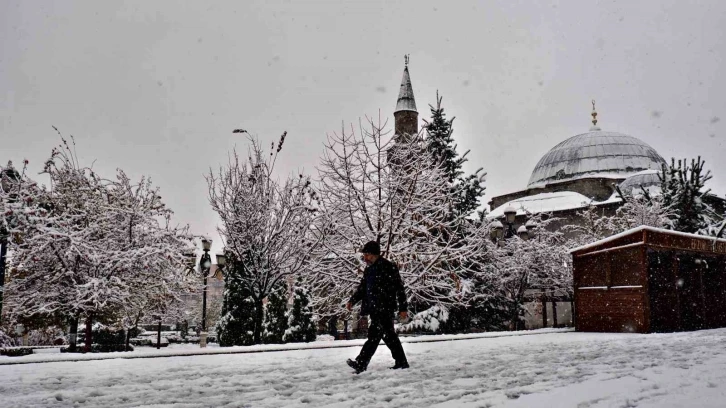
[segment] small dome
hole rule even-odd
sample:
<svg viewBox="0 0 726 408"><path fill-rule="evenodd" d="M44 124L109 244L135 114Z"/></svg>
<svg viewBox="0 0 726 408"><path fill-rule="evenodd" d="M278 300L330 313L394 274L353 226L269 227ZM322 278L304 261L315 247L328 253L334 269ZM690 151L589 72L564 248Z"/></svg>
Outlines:
<svg viewBox="0 0 726 408"><path fill-rule="evenodd" d="M589 177L596 177L625 178L641 171L650 169L658 171L666 162L652 147L638 139L621 133L604 131L594 128L590 132L574 136L558 144L542 157L534 169L528 184L528 188L543 186L550 183Z"/></svg>
<svg viewBox="0 0 726 408"><path fill-rule="evenodd" d="M659 175L660 172L656 170L646 170L630 176L620 183L619 187L623 194L637 194L641 192L641 188L648 190L652 190L652 188L660 188L661 182Z"/></svg>

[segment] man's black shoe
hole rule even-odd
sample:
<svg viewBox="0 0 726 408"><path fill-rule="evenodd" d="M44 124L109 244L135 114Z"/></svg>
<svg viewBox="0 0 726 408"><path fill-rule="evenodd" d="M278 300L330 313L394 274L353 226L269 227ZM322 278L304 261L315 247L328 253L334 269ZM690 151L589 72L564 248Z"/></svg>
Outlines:
<svg viewBox="0 0 726 408"><path fill-rule="evenodd" d="M366 367L362 367L358 362L354 360L348 359L346 362L349 366L355 370L356 374L360 374L362 372L366 371Z"/></svg>
<svg viewBox="0 0 726 408"><path fill-rule="evenodd" d="M407 369L409 368L409 364L406 362L402 362L404 363L397 363L392 367L388 367L391 369Z"/></svg>

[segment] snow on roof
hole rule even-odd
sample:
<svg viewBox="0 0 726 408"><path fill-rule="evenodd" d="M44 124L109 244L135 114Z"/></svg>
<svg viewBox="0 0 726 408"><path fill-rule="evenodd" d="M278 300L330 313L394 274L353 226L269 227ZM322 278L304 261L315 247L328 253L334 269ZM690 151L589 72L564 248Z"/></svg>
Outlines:
<svg viewBox="0 0 726 408"><path fill-rule="evenodd" d="M639 226L609 237L578 247L569 250L569 253L571 253L595 247L641 231L649 231L663 233L690 238L695 238L706 239L715 242L722 242L726 243L726 239L721 239L709 236L687 233L648 226Z"/></svg>
<svg viewBox="0 0 726 408"><path fill-rule="evenodd" d="M491 211L487 216L489 219L502 217L507 206L511 206L517 210L517 215L545 213L569 210L583 208L592 205L597 205L621 202L621 199L615 194L607 200L600 202L596 202L577 192L565 191L559 192L542 193L530 196L522 197L503 204Z"/></svg>
<svg viewBox="0 0 726 408"><path fill-rule="evenodd" d="M417 112L411 81L407 65L404 70L403 76L397 101L395 112L404 111L412 111Z"/></svg>

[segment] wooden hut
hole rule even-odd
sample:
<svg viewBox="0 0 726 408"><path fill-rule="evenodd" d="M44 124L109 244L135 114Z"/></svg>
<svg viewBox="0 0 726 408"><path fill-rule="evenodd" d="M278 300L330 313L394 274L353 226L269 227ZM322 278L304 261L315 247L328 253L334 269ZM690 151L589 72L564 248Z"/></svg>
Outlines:
<svg viewBox="0 0 726 408"><path fill-rule="evenodd" d="M573 275L575 306L575 326L577 331L614 332L633 332L642 333L684 331L722 327L726 327L726 240L647 227L639 227L570 251L573 257Z"/></svg>

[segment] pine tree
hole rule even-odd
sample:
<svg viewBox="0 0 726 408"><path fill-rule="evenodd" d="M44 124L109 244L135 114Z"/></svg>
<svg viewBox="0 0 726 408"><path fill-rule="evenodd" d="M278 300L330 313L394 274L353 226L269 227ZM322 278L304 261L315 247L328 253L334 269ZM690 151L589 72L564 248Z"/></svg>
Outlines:
<svg viewBox="0 0 726 408"><path fill-rule="evenodd" d="M479 200L483 196L485 188L482 184L485 176L481 169L465 177L462 167L467 160L468 151L460 156L456 150L457 146L453 138L453 123L455 116L447 120L442 105L442 98L437 93L437 102L436 107L430 105L431 115L431 121L425 123L427 148L431 153L435 162L439 163L442 167L452 190L455 194L454 208L452 208L452 217L466 217L479 207Z"/></svg>
<svg viewBox="0 0 726 408"><path fill-rule="evenodd" d="M254 344L255 315L256 315L255 303L250 294L241 283L237 272L236 263L228 252L228 268L229 272L226 277L222 311L222 316L217 324L216 330L220 346L224 347L242 345L250 345Z"/></svg>
<svg viewBox="0 0 726 408"><path fill-rule="evenodd" d="M288 328L287 311L287 285L283 283L267 297L268 301L265 307L265 318L263 332L263 342L268 344L283 343L285 332Z"/></svg>
<svg viewBox="0 0 726 408"><path fill-rule="evenodd" d="M294 287L294 296L292 308L288 314L288 325L289 327L285 333L284 342L310 342L315 340L316 336L316 330L314 322L307 289L301 285L299 280Z"/></svg>
<svg viewBox="0 0 726 408"><path fill-rule="evenodd" d="M442 105L442 100L437 91L436 102L436 107L430 105L431 115L431 121L426 123L426 141L428 150L432 155L435 163L440 165L446 176L453 198L453 204L450 210L450 218L464 223L469 222L463 219L473 213L479 206L479 201L483 196L485 188L483 182L485 174L481 174L482 168L465 177L462 168L467 159L468 151L459 157L453 135L453 117L447 120ZM441 330L446 333L466 332L470 329L472 308L468 305L459 305L450 308L447 316L448 320L442 325ZM483 219L483 211L478 218Z"/></svg>
<svg viewBox="0 0 726 408"><path fill-rule="evenodd" d="M669 167L663 169L661 175L661 185L663 197L663 205L668 211L672 229L678 231L692 233L706 230L715 223L715 211L703 200L711 191L705 188L705 184L712 178L710 171L705 172L703 167L705 163L699 156L696 160L692 159L690 166L685 159L676 162L673 158Z"/></svg>

